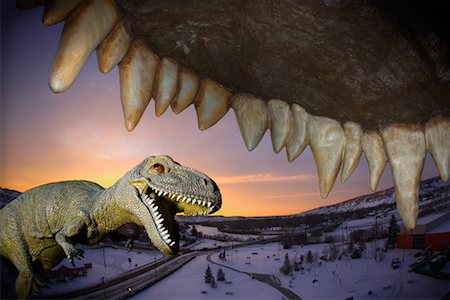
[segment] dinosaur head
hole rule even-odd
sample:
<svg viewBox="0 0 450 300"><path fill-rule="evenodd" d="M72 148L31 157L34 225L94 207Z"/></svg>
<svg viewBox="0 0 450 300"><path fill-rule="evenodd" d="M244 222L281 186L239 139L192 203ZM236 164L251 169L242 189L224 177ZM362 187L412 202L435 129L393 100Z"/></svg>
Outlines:
<svg viewBox="0 0 450 300"><path fill-rule="evenodd" d="M221 193L216 183L206 175L192 168L186 167L181 165L168 156L149 156L131 172L131 180L128 181L135 190L136 197L139 202L139 210L144 205L145 211L134 212L141 221L145 228L153 244L161 251L170 254L174 254L178 252L179 242L179 228L174 218L176 214L182 212L187 215L206 215L215 212L221 208Z"/></svg>

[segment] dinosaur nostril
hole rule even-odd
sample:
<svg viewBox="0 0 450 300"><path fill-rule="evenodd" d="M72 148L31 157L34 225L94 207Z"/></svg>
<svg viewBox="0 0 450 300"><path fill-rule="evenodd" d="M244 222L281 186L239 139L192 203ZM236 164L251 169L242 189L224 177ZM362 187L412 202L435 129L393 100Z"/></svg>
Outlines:
<svg viewBox="0 0 450 300"><path fill-rule="evenodd" d="M207 179L203 179L204 181L204 185L207 186L208 186L208 180Z"/></svg>

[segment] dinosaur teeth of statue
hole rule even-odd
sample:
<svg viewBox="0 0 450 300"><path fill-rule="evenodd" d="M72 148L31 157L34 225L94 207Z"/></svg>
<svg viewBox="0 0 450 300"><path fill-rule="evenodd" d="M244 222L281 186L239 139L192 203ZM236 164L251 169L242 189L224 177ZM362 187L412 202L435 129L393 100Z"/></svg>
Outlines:
<svg viewBox="0 0 450 300"><path fill-rule="evenodd" d="M243 94L235 94L232 99L231 104L235 114L241 134L248 150L251 151L258 145L268 128L268 115L266 102L249 94Z"/></svg>
<svg viewBox="0 0 450 300"><path fill-rule="evenodd" d="M158 190L158 196L161 196L163 193L164 192L160 190L159 192Z"/></svg>
<svg viewBox="0 0 450 300"><path fill-rule="evenodd" d="M289 136L292 126L292 117L290 107L290 105L284 101L276 99L272 99L268 101L267 107L269 119L269 127L270 127L273 149L275 153L279 153L283 147L287 144L287 140Z"/></svg>
<svg viewBox="0 0 450 300"><path fill-rule="evenodd" d="M426 142L423 127L413 124L395 124L385 128L382 132L382 137L384 142L387 155L391 167L392 175L394 180L397 208L406 227L411 230L415 228L418 215L418 203L420 179L424 164L426 152Z"/></svg>
<svg viewBox="0 0 450 300"><path fill-rule="evenodd" d="M340 166L342 158L342 154L345 146L345 134L339 122L325 117L313 116L309 118L308 124L309 140L311 149L318 169L319 183L321 195L322 198L326 198L334 185Z"/></svg>
<svg viewBox="0 0 450 300"><path fill-rule="evenodd" d="M205 206L206 206L207 202L208 201L203 200L202 205Z"/></svg>
<svg viewBox="0 0 450 300"><path fill-rule="evenodd" d="M49 84L54 93L65 92L70 86L78 75L89 56L106 36L117 21L119 16L117 9L114 3L108 0L99 0L87 2L82 6L66 21L61 37L58 50L55 59L49 81Z"/></svg>
<svg viewBox="0 0 450 300"><path fill-rule="evenodd" d="M205 130L217 123L227 112L230 106L230 101L231 93L224 87L218 83L212 80L208 79L204 79L201 83L196 98L194 102L197 114L198 122L198 126L200 130Z"/></svg>
<svg viewBox="0 0 450 300"><path fill-rule="evenodd" d="M177 90L178 82L179 67L177 63L173 60L169 58L165 57L161 59L156 75L153 92L153 97L155 101L155 112L158 117L162 115L166 111L175 95Z"/></svg>
<svg viewBox="0 0 450 300"><path fill-rule="evenodd" d="M161 232L161 234L165 235L168 234L168 231L165 227Z"/></svg>
<svg viewBox="0 0 450 300"><path fill-rule="evenodd" d="M173 242L169 243L170 246L174 246L175 245L175 241L171 241Z"/></svg>
<svg viewBox="0 0 450 300"><path fill-rule="evenodd" d="M309 118L309 114L300 106L294 103L290 106L292 118L292 127L287 143L286 148L288 160L290 162L294 161L304 150L308 143L309 142L307 128L307 123Z"/></svg>
<svg viewBox="0 0 450 300"><path fill-rule="evenodd" d="M169 194L171 198L173 198L172 195L172 193L170 193L166 191L166 192L163 193L163 196L165 196ZM174 193L173 196L175 196Z"/></svg>
<svg viewBox="0 0 450 300"><path fill-rule="evenodd" d="M199 87L200 81L196 74L192 71L187 69L182 69L179 74L178 81L178 85L176 93L171 103L171 108L177 115L193 103Z"/></svg>
<svg viewBox="0 0 450 300"><path fill-rule="evenodd" d="M450 171L450 119L443 117L439 116L430 120L426 125L425 134L426 138L427 148L431 153L440 174L441 180L445 182L449 179Z"/></svg>
<svg viewBox="0 0 450 300"><path fill-rule="evenodd" d="M64 0L57 0L55 1L50 1L46 4L45 9L43 15L42 21L45 26L49 26L54 25L67 19L71 14L84 0L74 0L70 1Z"/></svg>
<svg viewBox="0 0 450 300"><path fill-rule="evenodd" d="M361 138L361 143L362 149L364 153L369 166L370 174L370 187L372 191L376 190L380 178L385 168L387 161L387 157L385 153L383 142L381 136L377 132L371 131L363 132L363 136Z"/></svg>
<svg viewBox="0 0 450 300"><path fill-rule="evenodd" d="M159 57L154 53L140 40L135 40L131 46L128 52L122 61L119 66L122 105L124 113L127 131L133 130L139 121L151 98L153 87L154 78L159 61Z"/></svg>
<svg viewBox="0 0 450 300"><path fill-rule="evenodd" d="M211 208L212 204L211 202L207 202L208 209L209 208Z"/></svg>
<svg viewBox="0 0 450 300"><path fill-rule="evenodd" d="M130 36L121 21L119 21L112 30L100 44L96 51L98 63L99 70L103 73L107 73L111 71L114 67L120 63L128 51L129 47L131 41Z"/></svg>
<svg viewBox="0 0 450 300"><path fill-rule="evenodd" d="M183 195L178 195L176 200L179 201L182 196Z"/></svg>
<svg viewBox="0 0 450 300"><path fill-rule="evenodd" d="M341 175L341 182L344 183L351 175L353 173L359 162L362 154L361 139L363 131L360 125L356 123L352 122L346 122L343 127L346 139L346 144L344 150L344 156L343 167Z"/></svg>

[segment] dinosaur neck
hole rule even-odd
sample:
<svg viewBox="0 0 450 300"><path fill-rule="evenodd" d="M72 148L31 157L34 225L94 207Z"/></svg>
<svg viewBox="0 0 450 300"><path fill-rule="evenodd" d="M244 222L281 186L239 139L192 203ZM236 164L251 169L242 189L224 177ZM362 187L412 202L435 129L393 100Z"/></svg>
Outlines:
<svg viewBox="0 0 450 300"><path fill-rule="evenodd" d="M133 223L142 226L142 223L136 215L126 208L129 201L135 201L135 196L128 182L131 177L129 172L127 174L117 181L114 185L107 189L106 189L99 194L99 200L95 201L95 205L93 218L97 225L99 231L106 234L108 231L115 230L128 223Z"/></svg>

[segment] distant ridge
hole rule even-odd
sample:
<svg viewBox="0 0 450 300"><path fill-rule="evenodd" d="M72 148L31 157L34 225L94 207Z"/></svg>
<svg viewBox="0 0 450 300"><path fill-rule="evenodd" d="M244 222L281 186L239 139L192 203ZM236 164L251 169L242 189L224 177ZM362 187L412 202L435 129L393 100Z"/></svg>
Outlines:
<svg viewBox="0 0 450 300"><path fill-rule="evenodd" d="M3 188L0 188L0 209L4 207L7 204L22 194L21 193L17 191Z"/></svg>
<svg viewBox="0 0 450 300"><path fill-rule="evenodd" d="M303 216L319 214L333 214L344 213L371 208L376 213L379 209L380 211L394 209L395 205L395 192L393 187L370 194L360 196L338 203L313 209L308 211L296 214L296 216ZM421 181L420 185L419 200L420 210L437 206L436 208L443 206L450 210L450 182L442 182L440 177L435 177Z"/></svg>

